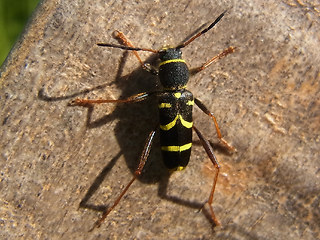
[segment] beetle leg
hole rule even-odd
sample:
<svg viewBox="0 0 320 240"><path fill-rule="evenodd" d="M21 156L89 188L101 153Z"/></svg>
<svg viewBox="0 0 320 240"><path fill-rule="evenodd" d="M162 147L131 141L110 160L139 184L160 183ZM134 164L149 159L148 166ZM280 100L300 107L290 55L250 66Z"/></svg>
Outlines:
<svg viewBox="0 0 320 240"><path fill-rule="evenodd" d="M145 92L134 95L124 99L77 99L73 100L68 104L71 106L88 106L93 104L112 103L133 103L143 101L150 97L151 95L159 93L156 91L152 92Z"/></svg>
<svg viewBox="0 0 320 240"><path fill-rule="evenodd" d="M141 154L139 163L138 167L134 173L134 175L132 179L131 180L120 194L111 207L108 208L103 214L100 219L96 221L94 225L90 230L91 232L94 228L98 228L108 215L118 204L129 188L132 184L141 174L146 162L149 155L154 137L156 130L152 130L154 131L151 131L146 141L142 154Z"/></svg>
<svg viewBox="0 0 320 240"><path fill-rule="evenodd" d="M223 138L220 130L216 119L214 115L208 109L199 99L195 98L195 102L198 107L206 114L211 117L214 123L216 130L218 139L231 151L236 151L236 149L232 146L225 140Z"/></svg>
<svg viewBox="0 0 320 240"><path fill-rule="evenodd" d="M219 173L220 166L216 158L212 148L208 140L204 138L204 137L198 129L194 126L193 127L193 128L198 136L208 156L212 162L215 168L216 168L216 172L213 180L213 184L212 189L210 193L209 198L207 202L209 206L211 217L216 226L221 225L219 221L216 217L215 215L212 207L213 197L215 190L216 185Z"/></svg>
<svg viewBox="0 0 320 240"><path fill-rule="evenodd" d="M226 49L217 55L210 59L201 66L196 68L191 69L190 71L192 75L193 75L203 70L209 66L213 63L226 56L229 54L234 52L236 48L231 46L230 47Z"/></svg>

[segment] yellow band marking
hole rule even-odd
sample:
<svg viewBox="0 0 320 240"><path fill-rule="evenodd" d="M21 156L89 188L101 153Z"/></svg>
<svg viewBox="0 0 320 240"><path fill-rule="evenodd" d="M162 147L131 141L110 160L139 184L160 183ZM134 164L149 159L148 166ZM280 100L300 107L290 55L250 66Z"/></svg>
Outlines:
<svg viewBox="0 0 320 240"><path fill-rule="evenodd" d="M181 93L180 92L176 92L175 94L174 92L174 96L178 99L181 97Z"/></svg>
<svg viewBox="0 0 320 240"><path fill-rule="evenodd" d="M178 167L170 169L169 168L170 172L178 171L181 171L185 169L187 167L179 166Z"/></svg>
<svg viewBox="0 0 320 240"><path fill-rule="evenodd" d="M187 103L187 105L191 105L190 106L194 105L194 100L189 100Z"/></svg>
<svg viewBox="0 0 320 240"><path fill-rule="evenodd" d="M185 151L191 148L192 144L193 143L189 143L181 146L163 146L162 145L161 150L165 151L176 152L180 152Z"/></svg>
<svg viewBox="0 0 320 240"><path fill-rule="evenodd" d="M177 114L177 115L173 121L165 125L160 125L160 129L163 130L169 131L167 130L169 130L176 125L176 122L179 118L181 123L184 127L188 128L191 128L193 126L193 122L189 122L183 119L181 115L179 114Z"/></svg>
<svg viewBox="0 0 320 240"><path fill-rule="evenodd" d="M162 103L158 105L158 108L170 108L173 106L169 103Z"/></svg>
<svg viewBox="0 0 320 240"><path fill-rule="evenodd" d="M178 167L174 170L177 171L181 171L185 169L185 167L181 166Z"/></svg>
<svg viewBox="0 0 320 240"><path fill-rule="evenodd" d="M178 114L173 121L165 125L160 125L160 129L163 130L169 130L173 127L174 127L179 116L179 114Z"/></svg>
<svg viewBox="0 0 320 240"><path fill-rule="evenodd" d="M183 119L181 115L179 113L179 118L182 125L187 128L191 128L193 126L193 122L189 122Z"/></svg>
<svg viewBox="0 0 320 240"><path fill-rule="evenodd" d="M159 67L165 64L170 63L177 62L181 62L185 63L185 60L181 59L172 59L164 61L159 64Z"/></svg>

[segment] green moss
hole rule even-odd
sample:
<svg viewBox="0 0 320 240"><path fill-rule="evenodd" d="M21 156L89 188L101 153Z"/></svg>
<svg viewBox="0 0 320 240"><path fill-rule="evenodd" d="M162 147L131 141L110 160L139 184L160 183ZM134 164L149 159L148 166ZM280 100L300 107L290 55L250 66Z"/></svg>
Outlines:
<svg viewBox="0 0 320 240"><path fill-rule="evenodd" d="M35 8L39 0L1 0L0 3L0 66L7 56L10 50L13 46L19 35L23 30L32 12Z"/></svg>

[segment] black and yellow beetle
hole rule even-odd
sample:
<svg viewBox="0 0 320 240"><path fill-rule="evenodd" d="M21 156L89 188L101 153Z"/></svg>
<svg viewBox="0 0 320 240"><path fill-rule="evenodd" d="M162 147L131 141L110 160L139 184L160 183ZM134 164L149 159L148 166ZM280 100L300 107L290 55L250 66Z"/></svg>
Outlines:
<svg viewBox="0 0 320 240"><path fill-rule="evenodd" d="M127 40L123 33L116 31L116 37L122 41L123 45L118 45L106 43L98 43L97 46L119 48L133 51L140 63L142 68L159 77L162 87L159 91L140 93L125 99L111 100L113 99L76 99L71 102L71 105L87 106L91 104L112 103L131 103L145 100L151 96L158 96L159 121L161 150L165 166L172 171L183 170L187 165L190 158L192 143L192 129L196 132L205 150L216 169L216 173L214 177L214 182L207 202L209 206L212 219L216 226L220 224L214 213L211 205L220 167L210 144L193 124L192 115L193 105L196 104L203 112L211 117L215 125L218 138L230 151L236 150L222 138L216 119L212 113L196 98L194 98L192 93L186 89L186 85L189 79L190 72L194 74L201 71L217 60L233 52L236 48L230 47L208 61L201 66L190 71L181 56L182 54L181 49L183 48L215 26L224 15L224 11L210 26L195 35L188 40L175 47L164 47L160 50L141 48L134 47L129 40ZM99 227L106 217L120 201L131 185L141 173L144 166L149 155L152 144L157 128L150 132L141 155L139 165L134 174L134 176L112 205L95 224L94 227ZM143 62L136 51L148 51L158 54L160 61L159 68L156 69L150 65Z"/></svg>

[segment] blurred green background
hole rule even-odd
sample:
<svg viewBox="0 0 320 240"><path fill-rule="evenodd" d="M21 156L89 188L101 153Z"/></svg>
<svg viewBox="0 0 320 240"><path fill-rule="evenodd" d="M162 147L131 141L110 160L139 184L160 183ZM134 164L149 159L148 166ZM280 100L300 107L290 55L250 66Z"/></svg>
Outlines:
<svg viewBox="0 0 320 240"><path fill-rule="evenodd" d="M35 8L39 0L0 0L0 66L1 66L8 54L10 50L13 46L19 35L23 30L26 24L28 19L31 15L32 12Z"/></svg>

